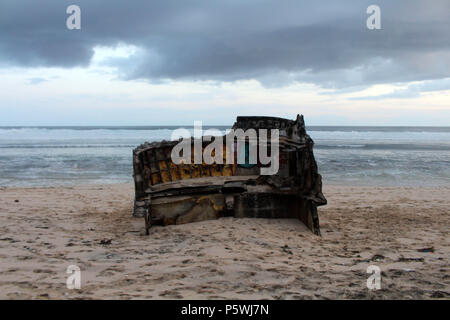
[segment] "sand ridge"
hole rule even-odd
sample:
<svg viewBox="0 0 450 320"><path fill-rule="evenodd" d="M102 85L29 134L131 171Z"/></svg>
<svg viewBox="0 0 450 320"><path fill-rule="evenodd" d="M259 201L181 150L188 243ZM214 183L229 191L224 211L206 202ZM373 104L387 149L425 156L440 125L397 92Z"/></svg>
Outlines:
<svg viewBox="0 0 450 320"><path fill-rule="evenodd" d="M329 202L327 206L318 208L322 237L315 236L298 220L243 219L227 218L190 224L151 228L151 236L144 236L142 219L131 218L133 186L129 184L114 184L55 188L0 188L0 298L5 299L270 299L407 299L450 298L450 279L449 258L450 254L449 223L450 188L400 188L325 186L324 192ZM366 267L374 263L382 269L382 290L368 291ZM82 270L82 286L80 290L66 289L66 268L73 263Z"/></svg>

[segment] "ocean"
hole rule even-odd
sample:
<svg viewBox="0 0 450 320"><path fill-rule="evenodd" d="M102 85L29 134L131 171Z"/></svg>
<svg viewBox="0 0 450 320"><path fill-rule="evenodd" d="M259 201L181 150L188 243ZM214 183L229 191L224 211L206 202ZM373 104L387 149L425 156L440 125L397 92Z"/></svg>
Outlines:
<svg viewBox="0 0 450 320"><path fill-rule="evenodd" d="M178 128L170 126L148 127L133 127L0 127L0 186L10 186L23 187L132 182L132 150L145 141L169 140L173 129ZM308 126L307 131L315 142L314 152L324 184L382 186L450 186L450 127L370 127ZM219 126L214 128L224 131L230 127Z"/></svg>

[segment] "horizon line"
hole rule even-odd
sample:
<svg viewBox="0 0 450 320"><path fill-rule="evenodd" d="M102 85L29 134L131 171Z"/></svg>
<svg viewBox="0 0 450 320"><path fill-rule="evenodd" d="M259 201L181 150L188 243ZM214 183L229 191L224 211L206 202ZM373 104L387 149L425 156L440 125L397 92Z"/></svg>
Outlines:
<svg viewBox="0 0 450 320"><path fill-rule="evenodd" d="M182 126L189 127L193 127L193 124L182 124L170 125L166 124L156 125L133 125L128 125L16 125L0 126L1 129L28 128L112 128L110 127L119 128L134 128L171 127L178 127ZM368 125L364 124L360 125L330 125L325 124L321 125L304 125L308 128L309 127L366 127L389 128L406 128L410 127L421 128L450 128L450 126L428 125ZM227 125L229 124L202 124L202 126L211 127L230 127L234 124Z"/></svg>

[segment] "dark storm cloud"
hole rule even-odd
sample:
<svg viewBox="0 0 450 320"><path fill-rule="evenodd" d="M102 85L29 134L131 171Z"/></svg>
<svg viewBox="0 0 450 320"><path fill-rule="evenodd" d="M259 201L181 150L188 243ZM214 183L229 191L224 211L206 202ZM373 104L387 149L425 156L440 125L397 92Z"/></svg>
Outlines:
<svg viewBox="0 0 450 320"><path fill-rule="evenodd" d="M450 75L450 0L423 1L419 0L347 1L255 0L215 0L160 0L156 1L90 0L0 0L0 65L65 67L88 66L96 46L114 46L122 43L139 47L137 54L127 59L115 59L108 62L118 67L122 77L129 79L141 78L156 81L167 79L231 81L245 79L256 79L268 86L280 86L296 81L312 82L325 87L345 87L370 84L446 78ZM65 25L67 5L78 4L82 11L82 31L68 31ZM379 4L382 15L382 30L371 31L366 28L366 8L372 4Z"/></svg>

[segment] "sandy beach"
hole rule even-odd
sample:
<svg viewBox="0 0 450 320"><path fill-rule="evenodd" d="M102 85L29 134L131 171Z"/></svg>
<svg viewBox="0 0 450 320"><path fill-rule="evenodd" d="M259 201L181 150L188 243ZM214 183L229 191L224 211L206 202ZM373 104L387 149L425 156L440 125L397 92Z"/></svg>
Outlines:
<svg viewBox="0 0 450 320"><path fill-rule="evenodd" d="M145 236L143 220L131 217L133 186L129 184L114 184L53 188L0 188L0 299L413 299L450 299L450 238L448 232L450 224L450 188L398 188L330 186L325 184L324 193L330 204L319 208L319 214L322 237L315 236L297 220L240 219L228 218L183 225L152 228L150 236ZM381 290L369 291L366 286L368 265L377 265L382 269ZM81 268L82 281L80 290L66 289L67 268L70 264Z"/></svg>

